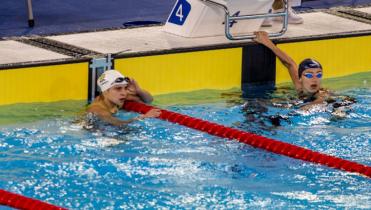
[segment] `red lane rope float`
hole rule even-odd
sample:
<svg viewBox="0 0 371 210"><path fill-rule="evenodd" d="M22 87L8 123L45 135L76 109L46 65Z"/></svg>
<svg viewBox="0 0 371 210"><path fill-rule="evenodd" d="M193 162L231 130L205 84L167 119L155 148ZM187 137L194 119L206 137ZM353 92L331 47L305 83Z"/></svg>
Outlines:
<svg viewBox="0 0 371 210"><path fill-rule="evenodd" d="M182 125L191 128L224 138L234 139L246 144L278 154L306 161L315 163L350 172L355 172L371 178L371 167L369 166L346 160L333 156L320 153L301 147L287 143L239 130L203 120L184 115L170 111L161 109L161 114L158 118ZM136 102L129 101L124 103L123 109L140 113L144 113L156 107Z"/></svg>
<svg viewBox="0 0 371 210"><path fill-rule="evenodd" d="M5 191L0 189L0 205L6 206L18 209L27 210L33 210L37 209L48 210L66 210L66 208L55 206L51 204L34 199L30 198L17 194Z"/></svg>

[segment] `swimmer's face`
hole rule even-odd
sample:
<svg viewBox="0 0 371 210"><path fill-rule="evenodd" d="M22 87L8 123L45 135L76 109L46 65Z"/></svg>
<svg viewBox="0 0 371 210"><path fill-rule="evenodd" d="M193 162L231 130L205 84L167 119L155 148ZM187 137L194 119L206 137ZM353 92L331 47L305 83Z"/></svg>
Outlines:
<svg viewBox="0 0 371 210"><path fill-rule="evenodd" d="M122 84L120 85L116 85L110 88L106 91L105 92L105 97L113 103L117 105L118 106L122 106L124 103L127 97L128 93L128 85L126 84Z"/></svg>
<svg viewBox="0 0 371 210"><path fill-rule="evenodd" d="M304 93L309 93L309 94L317 92L321 87L322 73L322 69L318 68L311 68L304 71L303 71L300 79L303 89Z"/></svg>

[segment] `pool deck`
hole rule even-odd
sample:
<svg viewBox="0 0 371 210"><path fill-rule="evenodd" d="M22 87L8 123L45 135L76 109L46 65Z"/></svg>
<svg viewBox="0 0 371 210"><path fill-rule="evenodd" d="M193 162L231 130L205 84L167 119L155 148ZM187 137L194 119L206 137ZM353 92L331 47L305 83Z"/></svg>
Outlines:
<svg viewBox="0 0 371 210"><path fill-rule="evenodd" d="M166 53L166 52L189 51L201 49L218 49L242 46L252 42L252 40L232 41L228 40L225 36L221 36L197 38L186 38L170 34L163 31L163 26L153 26L151 27L145 27L102 31L49 36L42 36L41 38L63 45L76 48L88 52L78 56L56 51L55 49L48 49L33 44L29 44L31 39L40 38L39 36L21 37L11 37L0 41L0 68L5 69L10 66L17 65L24 65L54 61L74 60L84 58L89 58L107 54L111 54L130 57L135 56ZM300 14L304 19L304 24L296 25L289 25L287 32L282 37L274 38L283 41L290 41L310 39L320 39L324 37L352 35L371 35L371 7L365 7L363 8L353 8L353 10L361 12L366 15L365 21L343 17L336 15L333 9L327 10L323 10ZM272 27L267 27L261 28L261 30L272 31L278 31L282 25L278 23Z"/></svg>

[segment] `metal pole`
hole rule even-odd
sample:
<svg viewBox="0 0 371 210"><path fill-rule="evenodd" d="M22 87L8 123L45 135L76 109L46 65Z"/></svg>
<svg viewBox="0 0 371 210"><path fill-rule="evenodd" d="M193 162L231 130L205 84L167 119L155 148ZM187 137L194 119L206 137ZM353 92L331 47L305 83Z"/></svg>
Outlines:
<svg viewBox="0 0 371 210"><path fill-rule="evenodd" d="M34 27L34 23L35 25L34 20L33 11L32 4L32 0L25 0L27 1L28 17L28 23L29 27Z"/></svg>

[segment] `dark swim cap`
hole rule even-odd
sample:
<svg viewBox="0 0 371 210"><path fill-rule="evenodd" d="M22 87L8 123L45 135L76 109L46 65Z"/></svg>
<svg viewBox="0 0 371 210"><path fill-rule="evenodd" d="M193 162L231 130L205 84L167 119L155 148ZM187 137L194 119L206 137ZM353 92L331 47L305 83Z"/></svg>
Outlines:
<svg viewBox="0 0 371 210"><path fill-rule="evenodd" d="M304 60L299 64L298 71L299 78L301 78L302 73L307 69L313 68L317 68L322 69L322 67L320 63L312 59L309 58Z"/></svg>

